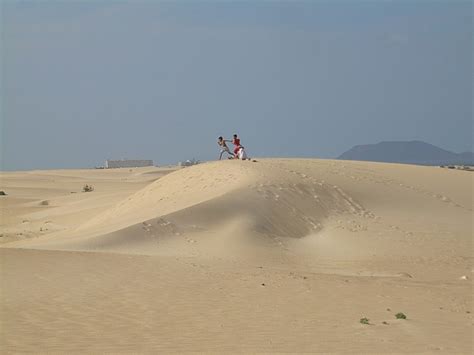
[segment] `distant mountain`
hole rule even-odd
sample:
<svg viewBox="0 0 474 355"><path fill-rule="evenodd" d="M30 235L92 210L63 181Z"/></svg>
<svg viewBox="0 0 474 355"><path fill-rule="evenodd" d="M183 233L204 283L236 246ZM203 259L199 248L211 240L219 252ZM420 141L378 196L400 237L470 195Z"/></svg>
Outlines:
<svg viewBox="0 0 474 355"><path fill-rule="evenodd" d="M355 146L338 157L338 159L345 160L354 160L367 161L414 164L427 165L474 165L474 152L457 153L451 152L421 141L392 141L390 142L382 142L377 144L359 145Z"/></svg>

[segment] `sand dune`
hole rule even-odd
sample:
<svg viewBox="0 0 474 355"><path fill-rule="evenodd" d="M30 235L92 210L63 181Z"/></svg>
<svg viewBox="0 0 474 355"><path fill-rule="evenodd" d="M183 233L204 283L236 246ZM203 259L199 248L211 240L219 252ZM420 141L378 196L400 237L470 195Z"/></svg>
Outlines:
<svg viewBox="0 0 474 355"><path fill-rule="evenodd" d="M97 214L106 210L123 199L157 179L175 169L161 168L140 168L136 169L125 169L103 170L88 169L15 172L0 173L0 186L8 195L0 199L2 234L1 243L33 238L47 235L61 230L68 232ZM92 193L83 193L82 189L85 184L93 185L96 190Z"/></svg>
<svg viewBox="0 0 474 355"><path fill-rule="evenodd" d="M183 169L136 169L2 173L2 188L10 194L1 198L2 215L4 282L7 287L3 301L7 321L2 340L10 351L30 351L38 343L46 351L71 351L79 349L94 351L318 351L397 352L401 351L461 353L472 352L472 207L473 175L468 172L416 166L362 162L301 159L262 159L257 162L243 161L211 162ZM94 184L95 191L85 194L77 190L84 183ZM394 320L394 310L407 312L409 320ZM368 327L357 322L366 315L374 325ZM14 313L23 307L33 307L34 313ZM17 286L16 279L23 279L29 286ZM68 333L55 333L63 327ZM105 337L93 335L102 331Z"/></svg>

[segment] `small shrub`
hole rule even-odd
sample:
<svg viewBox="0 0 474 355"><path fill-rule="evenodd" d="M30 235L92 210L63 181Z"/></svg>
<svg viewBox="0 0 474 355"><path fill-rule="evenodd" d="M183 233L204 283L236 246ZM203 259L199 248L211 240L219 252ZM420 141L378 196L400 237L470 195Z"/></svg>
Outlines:
<svg viewBox="0 0 474 355"><path fill-rule="evenodd" d="M363 318L361 318L360 321L361 324L369 325L369 319L365 317Z"/></svg>
<svg viewBox="0 0 474 355"><path fill-rule="evenodd" d="M49 205L49 201L48 200L44 200L40 202L40 205L44 206L48 206Z"/></svg>
<svg viewBox="0 0 474 355"><path fill-rule="evenodd" d="M92 185L90 185L86 184L85 186L84 184L83 191L84 192L90 192L94 191L94 189Z"/></svg>
<svg viewBox="0 0 474 355"><path fill-rule="evenodd" d="M405 314L401 312L400 312L395 315L396 319L405 319L407 318Z"/></svg>

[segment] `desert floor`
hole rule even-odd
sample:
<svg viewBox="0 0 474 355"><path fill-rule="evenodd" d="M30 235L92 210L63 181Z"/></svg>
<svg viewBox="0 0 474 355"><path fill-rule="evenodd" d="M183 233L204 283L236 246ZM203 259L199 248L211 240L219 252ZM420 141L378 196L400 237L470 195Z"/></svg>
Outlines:
<svg viewBox="0 0 474 355"><path fill-rule="evenodd" d="M0 189L8 194L0 197L1 314L0 347L4 353L25 352L283 352L433 353L468 354L473 352L472 278L473 270L473 173L466 171L393 164L305 159L260 159L256 162L234 161L211 162L187 168L145 168L98 170L56 170L0 173ZM93 192L81 192L85 183L94 186ZM401 311L408 319L395 319ZM369 324L361 324L361 318L367 318Z"/></svg>

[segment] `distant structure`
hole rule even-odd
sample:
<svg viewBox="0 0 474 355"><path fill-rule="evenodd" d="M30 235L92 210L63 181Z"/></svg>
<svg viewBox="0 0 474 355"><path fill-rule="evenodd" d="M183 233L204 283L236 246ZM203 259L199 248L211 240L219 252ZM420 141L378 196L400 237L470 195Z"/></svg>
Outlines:
<svg viewBox="0 0 474 355"><path fill-rule="evenodd" d="M105 168L109 169L112 168L129 168L142 167L153 166L153 160L106 160L105 164Z"/></svg>

